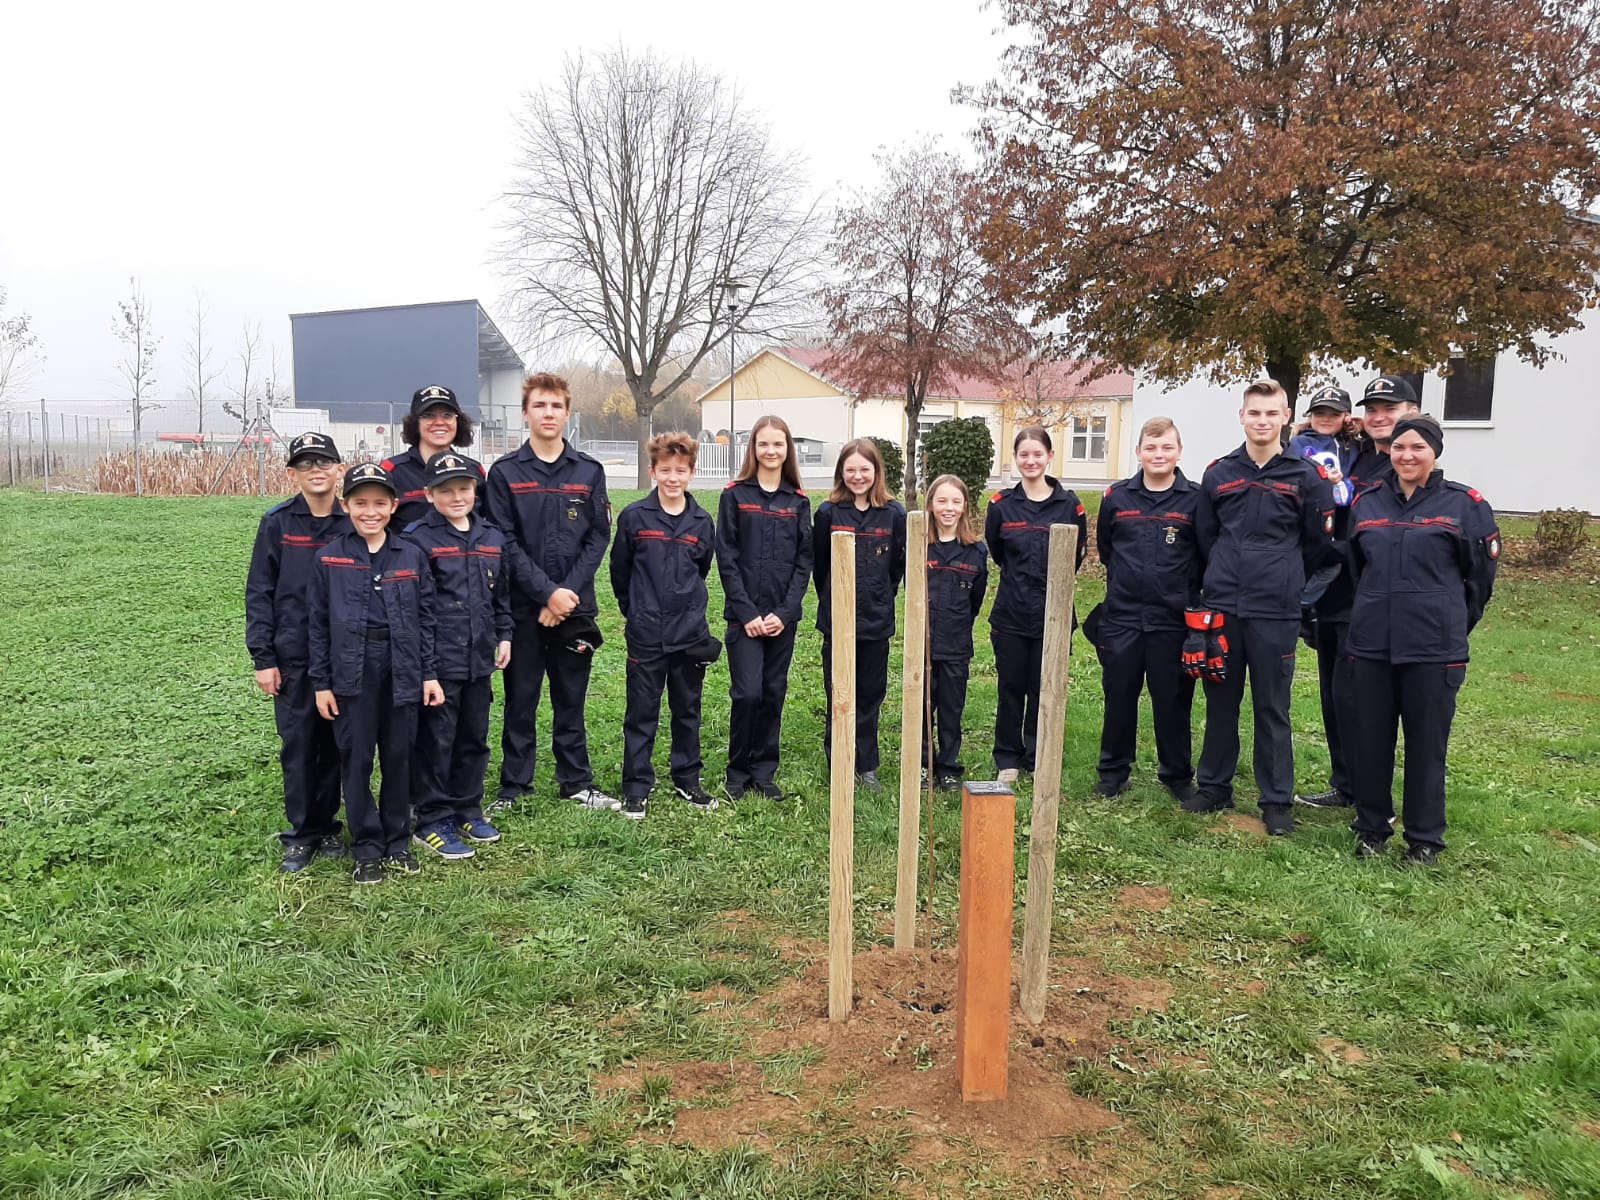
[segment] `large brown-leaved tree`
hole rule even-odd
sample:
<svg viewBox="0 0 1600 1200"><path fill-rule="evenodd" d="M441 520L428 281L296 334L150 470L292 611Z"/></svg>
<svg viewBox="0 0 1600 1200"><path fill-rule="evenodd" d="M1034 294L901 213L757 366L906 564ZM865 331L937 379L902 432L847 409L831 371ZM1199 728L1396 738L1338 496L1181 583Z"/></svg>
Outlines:
<svg viewBox="0 0 1600 1200"><path fill-rule="evenodd" d="M1572 328L1596 291L1597 256L1591 229L1578 219L1600 192L1596 150L1597 0L998 0L1001 13L1018 34L998 80L964 95L981 109L991 218L985 228L986 251L1027 280L1016 296L1039 321L1064 324L1081 350L1176 380L1205 371L1218 381L1266 370L1296 396L1302 376L1320 363L1369 361L1390 369L1425 368L1457 354L1484 358L1507 348L1539 364L1547 353L1538 336Z"/></svg>
<svg viewBox="0 0 1600 1200"><path fill-rule="evenodd" d="M830 249L837 280L822 292L833 348L826 366L830 376L858 394L903 396L907 428L904 450L907 503L916 503L918 425L929 390L969 376L996 380L1024 343L1019 322L978 245L982 210L976 205L975 180L955 156L924 142L900 151L878 155L881 178L874 190L856 193L838 213Z"/></svg>

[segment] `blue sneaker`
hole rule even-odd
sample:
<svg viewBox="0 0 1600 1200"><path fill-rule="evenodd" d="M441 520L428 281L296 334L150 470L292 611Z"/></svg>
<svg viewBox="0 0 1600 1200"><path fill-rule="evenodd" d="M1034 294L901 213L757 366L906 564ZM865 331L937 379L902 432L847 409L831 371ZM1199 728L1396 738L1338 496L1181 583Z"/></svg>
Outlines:
<svg viewBox="0 0 1600 1200"><path fill-rule="evenodd" d="M413 843L431 851L448 860L472 858L476 852L462 840L452 826L443 822L437 822L417 829L413 837Z"/></svg>
<svg viewBox="0 0 1600 1200"><path fill-rule="evenodd" d="M497 842L501 837L501 833L496 827L483 817L463 819L459 824L459 833L471 842L490 843Z"/></svg>

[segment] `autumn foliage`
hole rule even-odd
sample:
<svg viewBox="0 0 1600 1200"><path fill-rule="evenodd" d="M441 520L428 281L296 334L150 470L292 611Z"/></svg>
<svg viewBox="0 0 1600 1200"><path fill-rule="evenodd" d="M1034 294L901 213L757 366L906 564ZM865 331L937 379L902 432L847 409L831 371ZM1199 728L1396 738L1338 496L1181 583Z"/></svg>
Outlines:
<svg viewBox="0 0 1600 1200"><path fill-rule="evenodd" d="M1508 348L1537 363L1546 353L1536 337L1569 329L1596 293L1594 227L1578 218L1600 194L1596 155L1597 0L999 0L999 9L1018 34L999 80L966 96L982 109L990 215L983 238L990 259L1022 268L1018 299L1042 321L1063 324L1081 350L1178 379L1206 369L1218 380L1268 370L1292 392L1319 360L1424 369L1460 353L1483 358Z"/></svg>

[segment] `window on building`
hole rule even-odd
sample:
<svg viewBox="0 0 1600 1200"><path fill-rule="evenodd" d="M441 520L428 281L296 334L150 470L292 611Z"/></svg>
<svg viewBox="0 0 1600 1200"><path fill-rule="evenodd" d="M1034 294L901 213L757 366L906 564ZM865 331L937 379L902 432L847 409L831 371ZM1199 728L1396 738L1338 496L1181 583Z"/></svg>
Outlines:
<svg viewBox="0 0 1600 1200"><path fill-rule="evenodd" d="M1445 393L1443 405L1443 420L1448 421L1471 421L1484 422L1492 420L1492 407L1496 361L1492 358L1474 360L1463 358L1451 358L1449 365L1449 373L1445 381Z"/></svg>
<svg viewBox="0 0 1600 1200"><path fill-rule="evenodd" d="M1425 374L1419 370L1409 372L1395 372L1397 376L1410 382L1420 405L1426 410L1426 398L1424 392Z"/></svg>
<svg viewBox="0 0 1600 1200"><path fill-rule="evenodd" d="M924 437L937 425L952 418L947 414L931 414L924 413L919 416L918 425L919 438Z"/></svg>
<svg viewBox="0 0 1600 1200"><path fill-rule="evenodd" d="M1107 417L1103 415L1074 415L1071 422L1070 433L1071 439L1070 458L1076 461L1105 461L1107 454Z"/></svg>

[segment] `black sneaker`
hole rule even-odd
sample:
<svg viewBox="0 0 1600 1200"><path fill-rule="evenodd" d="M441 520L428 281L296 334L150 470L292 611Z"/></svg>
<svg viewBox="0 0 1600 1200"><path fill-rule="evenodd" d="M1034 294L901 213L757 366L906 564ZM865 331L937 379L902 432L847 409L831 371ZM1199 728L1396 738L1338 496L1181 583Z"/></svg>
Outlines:
<svg viewBox="0 0 1600 1200"><path fill-rule="evenodd" d="M757 783L754 790L767 800L777 802L793 799L794 797L784 792L780 786L774 782L770 783Z"/></svg>
<svg viewBox="0 0 1600 1200"><path fill-rule="evenodd" d="M1385 855L1385 842L1363 837L1358 837L1354 852L1354 856L1359 859L1382 859Z"/></svg>
<svg viewBox="0 0 1600 1200"><path fill-rule="evenodd" d="M1163 783L1163 787L1181 804L1196 795L1196 789L1192 783L1186 782L1178 784Z"/></svg>
<svg viewBox="0 0 1600 1200"><path fill-rule="evenodd" d="M648 797L625 797L621 802L620 811L622 816L631 820L642 820L646 818L648 807Z"/></svg>
<svg viewBox="0 0 1600 1200"><path fill-rule="evenodd" d="M747 784L736 784L729 782L724 784L724 796L731 803L736 803L743 799L753 791L759 791L760 789Z"/></svg>
<svg viewBox="0 0 1600 1200"><path fill-rule="evenodd" d="M1438 865L1442 848L1433 844L1421 843L1410 844L1402 857L1401 864L1405 866L1412 866L1433 867Z"/></svg>
<svg viewBox="0 0 1600 1200"><path fill-rule="evenodd" d="M356 884L377 884L384 881L384 873L382 863L375 859L358 859L355 863L352 878Z"/></svg>
<svg viewBox="0 0 1600 1200"><path fill-rule="evenodd" d="M422 870L421 864L416 856L408 850L385 858L382 865L388 870L406 874L419 874Z"/></svg>
<svg viewBox="0 0 1600 1200"><path fill-rule="evenodd" d="M1293 803L1314 808L1332 808L1349 807L1353 805L1353 801L1334 788L1330 788L1323 791L1314 793L1294 793Z"/></svg>
<svg viewBox="0 0 1600 1200"><path fill-rule="evenodd" d="M321 839L316 848L318 857L322 858L335 859L344 857L348 851L340 836L336 835L328 835Z"/></svg>
<svg viewBox="0 0 1600 1200"><path fill-rule="evenodd" d="M1131 782L1125 778L1119 782L1108 780L1102 776L1095 789L1096 795L1109 799L1123 795L1131 789Z"/></svg>
<svg viewBox="0 0 1600 1200"><path fill-rule="evenodd" d="M1186 798L1180 800L1183 811L1194 814L1204 814L1234 808L1232 797L1204 787L1193 790Z"/></svg>
<svg viewBox="0 0 1600 1200"><path fill-rule="evenodd" d="M719 802L716 796L702 788L699 783L687 786L674 785L675 794L682 800L703 811L715 811L719 806Z"/></svg>
<svg viewBox="0 0 1600 1200"><path fill-rule="evenodd" d="M947 793L961 791L963 780L961 775L953 773L941 773L937 776L935 787L937 791Z"/></svg>
<svg viewBox="0 0 1600 1200"><path fill-rule="evenodd" d="M1294 832L1295 822L1290 805L1273 804L1260 806L1261 815L1268 836L1285 836Z"/></svg>
<svg viewBox="0 0 1600 1200"><path fill-rule="evenodd" d="M881 791L881 784L875 769L857 773L856 780L859 785L868 790L874 792Z"/></svg>
<svg viewBox="0 0 1600 1200"><path fill-rule="evenodd" d="M296 844L284 847L280 863L280 872L285 873L296 873L308 867L316 855L317 849L315 845Z"/></svg>

